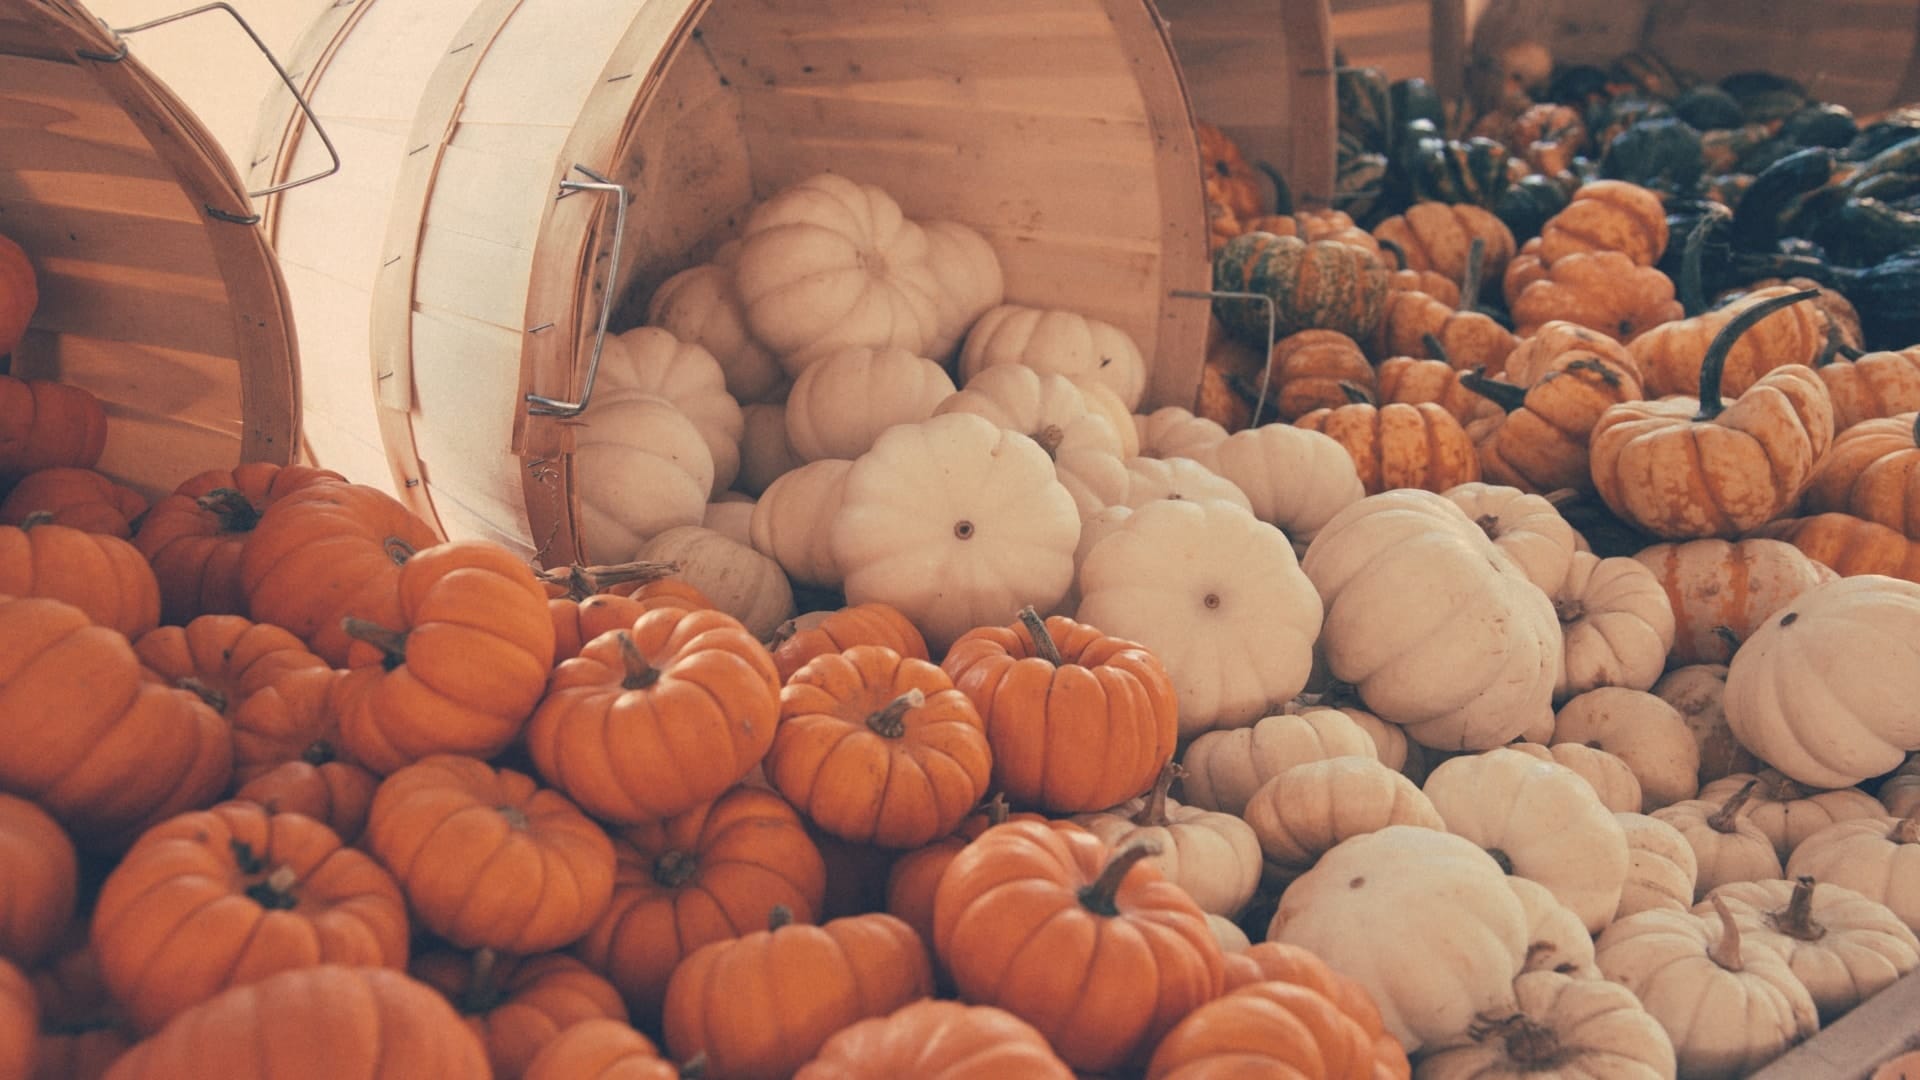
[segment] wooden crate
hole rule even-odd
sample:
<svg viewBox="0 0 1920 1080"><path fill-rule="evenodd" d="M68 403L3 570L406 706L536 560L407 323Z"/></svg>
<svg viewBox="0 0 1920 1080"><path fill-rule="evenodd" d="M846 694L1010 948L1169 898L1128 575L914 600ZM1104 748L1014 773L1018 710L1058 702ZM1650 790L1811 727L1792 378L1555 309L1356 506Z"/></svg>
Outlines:
<svg viewBox="0 0 1920 1080"><path fill-rule="evenodd" d="M1381 68L1391 80L1415 77L1428 79L1444 97L1456 97L1461 91L1466 62L1468 7L1466 0L1333 0L1331 14L1333 41L1350 65Z"/></svg>
<svg viewBox="0 0 1920 1080"><path fill-rule="evenodd" d="M1127 328L1151 360L1150 403L1191 402L1203 357L1208 306L1169 293L1208 285L1204 200L1192 115L1163 22L1147 0L474 0L462 4L344 0L312 27L289 62L342 151L342 175L269 201L266 220L287 278L305 356L305 439L317 461L363 482L383 482L449 535L486 537L554 561L578 556L567 425L527 413L526 393L576 401L607 276L607 211L599 195L560 196L559 184L581 164L628 186L632 201L617 290L697 261L699 241L758 197L826 168L890 189L911 216L959 219L983 231L1005 263L1009 301L1077 309ZM255 185L309 169L318 152L284 98L263 108Z"/></svg>
<svg viewBox="0 0 1920 1080"><path fill-rule="evenodd" d="M107 410L110 431L100 469L154 498L198 471L249 461L287 462L295 454L299 393L293 322L282 280L239 176L195 116L75 0L0 0L0 230L25 248L40 278L41 304L7 371L14 376L62 380L96 393Z"/></svg>

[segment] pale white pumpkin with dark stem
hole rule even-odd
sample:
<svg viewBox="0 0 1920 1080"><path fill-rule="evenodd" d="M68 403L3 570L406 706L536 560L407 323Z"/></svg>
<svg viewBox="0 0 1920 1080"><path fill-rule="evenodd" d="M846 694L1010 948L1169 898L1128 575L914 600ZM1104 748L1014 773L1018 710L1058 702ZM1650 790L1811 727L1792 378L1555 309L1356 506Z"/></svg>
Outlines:
<svg viewBox="0 0 1920 1080"><path fill-rule="evenodd" d="M1167 879L1182 887L1205 913L1231 917L1247 905L1259 884L1261 873L1260 845L1252 827L1238 816L1182 805L1167 796L1178 767L1170 765L1150 793L1099 813L1075 815L1071 820L1101 838L1112 850L1143 843L1153 846L1158 853L1146 859Z"/></svg>
<svg viewBox="0 0 1920 1080"><path fill-rule="evenodd" d="M1887 905L1844 886L1804 877L1794 881L1779 879L1723 885L1711 894L1728 905L1747 945L1768 948L1781 955L1812 996L1824 1021L1829 1023L1920 965L1920 939ZM1711 904L1696 905L1695 914L1707 915Z"/></svg>
<svg viewBox="0 0 1920 1080"><path fill-rule="evenodd" d="M1415 1074L1421 1080L1500 1080L1520 1076L1558 1077L1567 1080L1673 1080L1677 1072L1673 1045L1665 1030L1628 988L1602 979L1581 978L1549 971L1523 973L1514 981L1515 1007L1511 1012L1483 1017L1469 1030L1465 1039L1422 1060Z"/></svg>
<svg viewBox="0 0 1920 1080"><path fill-rule="evenodd" d="M580 537L588 562L605 565L627 561L645 540L672 527L701 523L713 481L712 456L697 427L666 400L650 395L612 392L596 394L575 430L574 481L580 504Z"/></svg>

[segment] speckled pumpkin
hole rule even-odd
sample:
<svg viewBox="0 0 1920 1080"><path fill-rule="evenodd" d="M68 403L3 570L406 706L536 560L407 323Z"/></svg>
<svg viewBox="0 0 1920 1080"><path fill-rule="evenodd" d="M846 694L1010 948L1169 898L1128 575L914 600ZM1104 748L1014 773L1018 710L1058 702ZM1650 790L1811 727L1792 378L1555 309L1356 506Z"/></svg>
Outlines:
<svg viewBox="0 0 1920 1080"><path fill-rule="evenodd" d="M1325 434L1341 444L1352 457L1368 495L1396 488L1417 488L1437 492L1481 479L1480 463L1470 438L1457 419L1437 404L1375 406L1357 403L1307 414L1296 421L1297 426Z"/></svg>
<svg viewBox="0 0 1920 1080"><path fill-rule="evenodd" d="M1255 232L1228 241L1213 258L1213 286L1218 290L1253 292L1271 297L1276 305L1276 338L1313 328L1337 330L1355 339L1366 337L1379 322L1387 295L1387 271L1371 253L1347 244L1331 241L1304 242L1296 238ZM1215 313L1234 337L1265 347L1268 320L1264 306L1253 301L1215 301Z"/></svg>

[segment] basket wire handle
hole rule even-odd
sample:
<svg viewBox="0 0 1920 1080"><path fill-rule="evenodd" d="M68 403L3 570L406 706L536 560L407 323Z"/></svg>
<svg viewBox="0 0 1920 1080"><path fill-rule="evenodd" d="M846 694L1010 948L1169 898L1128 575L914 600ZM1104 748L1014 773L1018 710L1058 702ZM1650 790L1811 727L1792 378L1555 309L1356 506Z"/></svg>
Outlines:
<svg viewBox="0 0 1920 1080"><path fill-rule="evenodd" d="M1249 300L1259 302L1265 308L1266 322L1266 350L1257 395L1247 428L1258 427L1269 395L1272 369L1272 358L1276 341L1277 306L1273 297L1264 293L1214 290L1171 290L1170 295L1177 298L1219 300Z"/></svg>
<svg viewBox="0 0 1920 1080"><path fill-rule="evenodd" d="M84 59L100 62L119 62L128 56L126 36L216 10L223 11L234 19L267 60L292 96L329 156L330 164L326 169L308 176L246 193L251 200L306 185L337 173L341 166L339 154L308 102L285 68L258 34L238 11L226 2L213 2L127 27L106 27L120 47L113 55L80 51L77 55ZM209 206L210 211L227 220L250 224L258 220L258 215L248 219L215 210Z"/></svg>
<svg viewBox="0 0 1920 1080"><path fill-rule="evenodd" d="M615 215L613 238L609 248L609 267L595 336L579 401L571 402L532 393L525 394L529 414L565 418L577 417L585 411L591 401L615 296L622 241L624 237L628 196L624 186L576 162L572 168L590 179L585 181L565 179L560 182L561 193L557 198L564 198L578 191L594 191L613 194Z"/></svg>

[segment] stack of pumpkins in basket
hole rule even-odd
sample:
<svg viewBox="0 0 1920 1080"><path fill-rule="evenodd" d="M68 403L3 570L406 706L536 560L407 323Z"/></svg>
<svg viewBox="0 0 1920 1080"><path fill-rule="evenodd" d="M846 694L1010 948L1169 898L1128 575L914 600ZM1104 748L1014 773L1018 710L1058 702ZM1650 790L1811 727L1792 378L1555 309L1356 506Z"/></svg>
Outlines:
<svg viewBox="0 0 1920 1080"><path fill-rule="evenodd" d="M1592 185L1528 268L1483 220L1443 207L1359 233L1323 216L1225 243L1216 276L1270 293L1287 322L1271 357L1234 355L1264 324L1227 305L1208 385L1251 416L1140 408L1147 361L1119 329L1083 315L1008 304L992 246L964 225L909 221L884 191L819 176L761 203L738 235L653 294L649 324L611 338L575 457L588 565L540 571L488 542L444 542L393 498L314 467L250 465L198 475L153 505L95 471L107 429L98 403L78 388L0 377L0 1078L355 1076L826 1078L1453 1076L1560 1068L1615 1076L1744 1075L1920 964L1920 775L1903 764L1920 745L1920 584L1868 573L1814 545L1829 514L1862 529L1914 483L1913 399L1856 398L1887 416L1839 430L1836 390L1802 366L1839 314L1782 289L1686 320L1644 301L1545 293L1519 333L1479 325L1447 286L1567 290L1566 259L1647 264L1667 243L1629 188ZM1650 541L1631 555L1599 555L1561 509ZM1390 275L1372 252L1384 238L1418 268ZM1250 406L1228 379L1269 391Z"/></svg>

